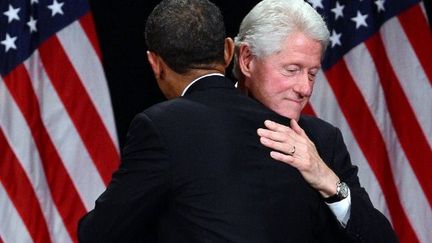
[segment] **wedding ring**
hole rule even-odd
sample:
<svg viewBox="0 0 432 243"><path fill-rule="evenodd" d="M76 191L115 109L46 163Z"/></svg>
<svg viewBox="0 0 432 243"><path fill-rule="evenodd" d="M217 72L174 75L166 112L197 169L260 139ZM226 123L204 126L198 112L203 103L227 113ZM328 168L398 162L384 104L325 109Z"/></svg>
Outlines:
<svg viewBox="0 0 432 243"><path fill-rule="evenodd" d="M292 156L292 154L293 156L296 150L295 146L291 147L293 148L287 153Z"/></svg>

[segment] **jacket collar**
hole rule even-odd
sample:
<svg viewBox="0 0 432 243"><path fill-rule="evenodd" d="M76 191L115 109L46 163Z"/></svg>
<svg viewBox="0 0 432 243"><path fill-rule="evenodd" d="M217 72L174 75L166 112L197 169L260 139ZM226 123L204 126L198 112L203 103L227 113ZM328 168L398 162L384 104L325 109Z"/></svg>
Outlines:
<svg viewBox="0 0 432 243"><path fill-rule="evenodd" d="M193 81L190 85L186 87L182 95L183 96L188 95L196 91L203 90L211 88L230 88L235 89L234 84L232 81L222 75L212 74L208 75L206 75L199 78Z"/></svg>

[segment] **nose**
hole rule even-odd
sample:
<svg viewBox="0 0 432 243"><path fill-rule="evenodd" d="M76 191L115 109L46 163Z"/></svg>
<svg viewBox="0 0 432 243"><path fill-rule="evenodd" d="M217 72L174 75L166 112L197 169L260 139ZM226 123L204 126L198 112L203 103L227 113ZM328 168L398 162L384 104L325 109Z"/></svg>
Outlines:
<svg viewBox="0 0 432 243"><path fill-rule="evenodd" d="M307 97L311 96L313 87L313 81L310 80L307 73L306 74L302 74L297 81L296 85L294 87L294 91L300 95L302 97Z"/></svg>

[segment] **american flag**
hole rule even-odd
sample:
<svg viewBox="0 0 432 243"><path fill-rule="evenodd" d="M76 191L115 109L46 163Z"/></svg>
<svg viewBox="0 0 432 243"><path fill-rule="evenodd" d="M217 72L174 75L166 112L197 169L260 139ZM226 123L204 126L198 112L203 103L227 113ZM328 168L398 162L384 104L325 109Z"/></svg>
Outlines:
<svg viewBox="0 0 432 243"><path fill-rule="evenodd" d="M314 89L314 93L306 112L316 115L341 128L353 162L359 166L360 181L367 190L374 204L391 222L401 242L411 243L416 242L432 243L432 89L432 36L423 2L416 0L307 0L311 5L324 16L330 31L330 44L323 62L323 72L319 73Z"/></svg>
<svg viewBox="0 0 432 243"><path fill-rule="evenodd" d="M0 199L0 242L77 242L77 223L80 217L94 207L94 201L105 188L119 162L119 151L109 92L101 64L101 56L99 51L92 18L86 0L1 0L0 5Z"/></svg>

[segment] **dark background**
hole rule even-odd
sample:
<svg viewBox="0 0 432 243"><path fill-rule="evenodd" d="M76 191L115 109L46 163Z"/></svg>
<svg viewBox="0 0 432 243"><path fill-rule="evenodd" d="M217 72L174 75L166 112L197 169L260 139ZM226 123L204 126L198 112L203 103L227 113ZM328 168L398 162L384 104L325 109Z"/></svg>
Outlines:
<svg viewBox="0 0 432 243"><path fill-rule="evenodd" d="M120 1L106 0L90 0L90 4L93 14L103 56L103 63L111 94L111 97L120 145L124 145L127 129L130 122L135 115L151 105L164 100L164 98L156 83L146 58L146 47L143 34L146 18L159 0L124 0ZM228 36L235 37L242 19L259 0L235 0L229 1L217 0L219 1L212 0L222 11L225 20ZM430 18L431 14L431 0L425 0L424 2ZM431 24L431 17L429 21Z"/></svg>

